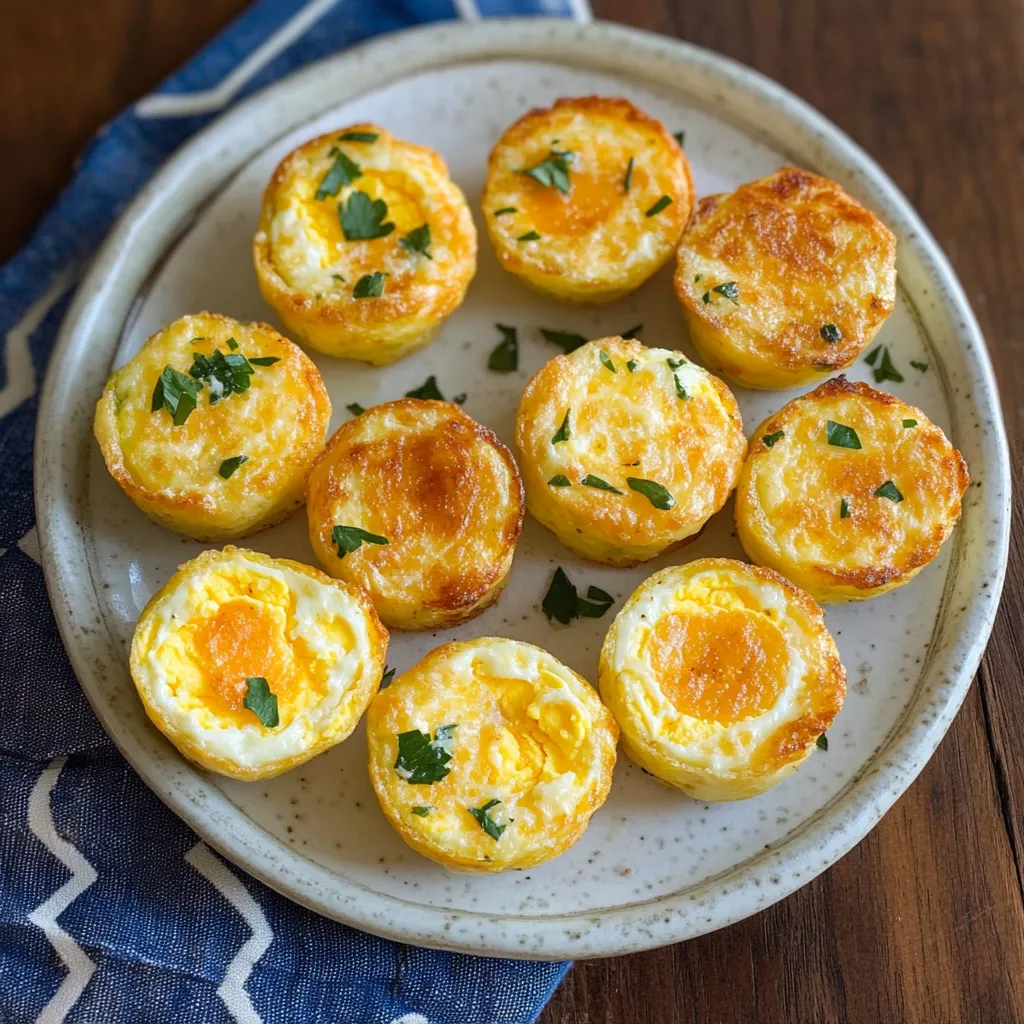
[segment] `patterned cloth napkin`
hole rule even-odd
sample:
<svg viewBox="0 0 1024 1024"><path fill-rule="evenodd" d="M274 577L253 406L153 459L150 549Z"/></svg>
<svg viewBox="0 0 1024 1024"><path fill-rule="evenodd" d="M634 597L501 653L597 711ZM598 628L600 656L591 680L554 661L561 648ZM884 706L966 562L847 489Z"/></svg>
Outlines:
<svg viewBox="0 0 1024 1024"><path fill-rule="evenodd" d="M305 64L372 36L423 22L459 16L549 14L587 18L586 0L322 0L260 0L163 85L103 128L84 153L73 179L25 248L0 271L0 635L0 1022L194 1024L322 1021L337 1024L515 1024L534 1020L569 966L477 958L408 947L366 935L306 911L228 865L155 798L116 751L92 714L69 667L47 599L34 524L31 464L38 388L57 331L81 271L120 210L175 148L232 103Z"/></svg>

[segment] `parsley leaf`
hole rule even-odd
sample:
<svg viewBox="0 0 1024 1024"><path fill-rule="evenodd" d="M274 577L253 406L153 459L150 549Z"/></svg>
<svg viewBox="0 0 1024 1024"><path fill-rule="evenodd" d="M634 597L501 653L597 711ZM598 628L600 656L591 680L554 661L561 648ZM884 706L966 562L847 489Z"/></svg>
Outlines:
<svg viewBox="0 0 1024 1024"><path fill-rule="evenodd" d="M685 131L679 131L672 134L681 147L684 145L685 137Z"/></svg>
<svg viewBox="0 0 1024 1024"><path fill-rule="evenodd" d="M817 738L816 743L817 748L827 752L828 750L828 740L826 734L822 734Z"/></svg>
<svg viewBox="0 0 1024 1024"><path fill-rule="evenodd" d="M496 324L497 329L502 333L503 339L491 352L488 362L488 368L494 371L504 373L517 371L518 367L518 348L517 329L512 326Z"/></svg>
<svg viewBox="0 0 1024 1024"><path fill-rule="evenodd" d="M389 687L393 681L396 671L395 669L386 667L381 679L379 686L380 691Z"/></svg>
<svg viewBox="0 0 1024 1024"><path fill-rule="evenodd" d="M890 353L887 346L882 346L881 360L877 367L873 370L874 382L879 383L886 380L891 380L895 382L903 382L905 377L895 368L890 357Z"/></svg>
<svg viewBox="0 0 1024 1024"><path fill-rule="evenodd" d="M736 281L732 281L714 286L711 290L731 300L738 305L738 300L739 290Z"/></svg>
<svg viewBox="0 0 1024 1024"><path fill-rule="evenodd" d="M226 345L230 351L237 351L239 347L238 342L232 337L227 339Z"/></svg>
<svg viewBox="0 0 1024 1024"><path fill-rule="evenodd" d="M614 364L607 352L600 350L599 355L600 360L603 365L614 374L616 371Z"/></svg>
<svg viewBox="0 0 1024 1024"><path fill-rule="evenodd" d="M553 445L567 441L570 437L570 411L568 408L562 422L558 430L553 436L551 442Z"/></svg>
<svg viewBox="0 0 1024 1024"><path fill-rule="evenodd" d="M381 199L372 200L366 192L354 191L343 206L339 203L338 207L340 223L346 240L358 240L379 238L389 235L394 229L393 222L383 222L388 213L385 201Z"/></svg>
<svg viewBox="0 0 1024 1024"><path fill-rule="evenodd" d="M544 339L562 347L566 354L570 353L583 345L587 343L587 339L581 335L574 333L548 329L544 328L539 328L540 333Z"/></svg>
<svg viewBox="0 0 1024 1024"><path fill-rule="evenodd" d="M530 241L539 240L541 237L539 233L534 230L532 230L518 237L517 241Z"/></svg>
<svg viewBox="0 0 1024 1024"><path fill-rule="evenodd" d="M573 158L573 153L566 151L552 149L547 157L532 167L524 169L522 173L531 177L543 186L556 188L560 193L567 194L571 191L571 183L569 178L570 164Z"/></svg>
<svg viewBox="0 0 1024 1024"><path fill-rule="evenodd" d="M272 356L261 356L259 357L250 357L249 360L250 364L256 366L268 366L280 361L280 357Z"/></svg>
<svg viewBox="0 0 1024 1024"><path fill-rule="evenodd" d="M904 497L893 482L890 480L884 483L874 492L875 496L887 498L895 503L903 502Z"/></svg>
<svg viewBox="0 0 1024 1024"><path fill-rule="evenodd" d="M339 141L361 142L368 143L375 142L378 138L378 133L373 132L353 131L347 131L338 137Z"/></svg>
<svg viewBox="0 0 1024 1024"><path fill-rule="evenodd" d="M422 817L426 817L435 808L431 806L414 806L410 809L412 814Z"/></svg>
<svg viewBox="0 0 1024 1024"><path fill-rule="evenodd" d="M354 416L360 415L366 411L364 407L357 403L351 403L346 406L347 410Z"/></svg>
<svg viewBox="0 0 1024 1024"><path fill-rule="evenodd" d="M164 408L171 414L174 425L182 425L197 405L198 392L202 389L203 385L168 365L161 372L154 389L151 406L152 413Z"/></svg>
<svg viewBox="0 0 1024 1024"><path fill-rule="evenodd" d="M437 384L436 377L432 375L419 387L405 393L405 397L424 399L428 399L444 401L444 397L440 391Z"/></svg>
<svg viewBox="0 0 1024 1024"><path fill-rule="evenodd" d="M626 365L629 372L632 373L634 372L638 364L635 359L628 360Z"/></svg>
<svg viewBox="0 0 1024 1024"><path fill-rule="evenodd" d="M624 493L613 486L603 479L587 473L580 481L581 485L586 486L620 495Z"/></svg>
<svg viewBox="0 0 1024 1024"><path fill-rule="evenodd" d="M359 278L353 290L353 297L358 299L382 297L385 276L388 276L386 272L375 271Z"/></svg>
<svg viewBox="0 0 1024 1024"><path fill-rule="evenodd" d="M646 217L651 217L656 215L670 205L674 201L669 195L662 195L646 212Z"/></svg>
<svg viewBox="0 0 1024 1024"><path fill-rule="evenodd" d="M221 463L218 471L220 476L225 479L230 478L235 471L244 463L248 460L248 456L243 454L226 459Z"/></svg>
<svg viewBox="0 0 1024 1024"><path fill-rule="evenodd" d="M668 510L675 506L676 502L671 493L661 484L654 481L639 478L627 477L626 482L630 488L646 497L654 507L660 510Z"/></svg>
<svg viewBox="0 0 1024 1024"><path fill-rule="evenodd" d="M557 567L548 590L542 602L542 608L549 622L553 619L564 625L568 625L575 617L600 618L614 603L614 598L608 593L593 585L588 588L586 599L579 597L575 586L570 581L562 568Z"/></svg>
<svg viewBox="0 0 1024 1024"><path fill-rule="evenodd" d="M497 799L492 799L480 808L466 808L469 812L492 839L499 840L507 825L498 825L488 813L491 808L502 803Z"/></svg>
<svg viewBox="0 0 1024 1024"><path fill-rule="evenodd" d="M842 497L840 505L840 518L843 519L850 517L849 503L846 497Z"/></svg>
<svg viewBox="0 0 1024 1024"><path fill-rule="evenodd" d="M274 728L279 725L278 697L271 692L267 680L262 677L249 677L246 681L247 692L243 699L243 706L254 713L264 727Z"/></svg>
<svg viewBox="0 0 1024 1024"><path fill-rule="evenodd" d="M556 474L548 481L548 485L554 487L570 487L571 483L567 477L563 474Z"/></svg>
<svg viewBox="0 0 1024 1024"><path fill-rule="evenodd" d="M340 190L342 186L349 185L362 175L361 168L345 154L339 151L335 157L334 162L322 180L315 195L316 200L320 201L330 196L336 196Z"/></svg>
<svg viewBox="0 0 1024 1024"><path fill-rule="evenodd" d="M337 547L337 556L342 559L346 554L359 549L364 541L377 545L388 545L388 541L385 537L373 534L355 526L337 525L332 528L332 541Z"/></svg>
<svg viewBox="0 0 1024 1024"><path fill-rule="evenodd" d="M231 353L226 356L216 348L209 357L199 353L194 353L192 365L189 370L189 375L196 380L204 380L211 392L210 399L211 405L235 393L240 393L249 389L254 369L250 361L241 353Z"/></svg>
<svg viewBox="0 0 1024 1024"><path fill-rule="evenodd" d="M636 339L639 334L643 331L644 324L642 322L633 326L619 336L624 340L629 340Z"/></svg>
<svg viewBox="0 0 1024 1024"><path fill-rule="evenodd" d="M506 214L518 212L516 207L511 206L507 206L494 211L494 217L505 215Z"/></svg>
<svg viewBox="0 0 1024 1024"><path fill-rule="evenodd" d="M416 729L398 734L398 755L394 767L397 773L410 784L432 784L442 780L450 773L451 769L446 767L452 756L443 744L450 734L442 736L440 728L436 731L434 740L427 734Z"/></svg>
<svg viewBox="0 0 1024 1024"><path fill-rule="evenodd" d="M687 400L689 396L684 385L680 380L675 371L687 361L684 359L675 360L669 357L666 361L671 371L674 384L677 396L680 400Z"/></svg>
<svg viewBox="0 0 1024 1024"><path fill-rule="evenodd" d="M577 617L598 618L602 617L614 603L614 599L610 594L595 586L591 585L587 592L587 599L577 597L576 613Z"/></svg>
<svg viewBox="0 0 1024 1024"><path fill-rule="evenodd" d="M453 403L461 406L467 400L468 394L464 392L454 395L452 401Z"/></svg>
<svg viewBox="0 0 1024 1024"><path fill-rule="evenodd" d="M870 366L874 366L880 354L881 354L882 346L877 346L869 352L864 358L864 362Z"/></svg>
<svg viewBox="0 0 1024 1024"><path fill-rule="evenodd" d="M831 420L826 421L826 438L829 445L855 450L860 450L862 446L856 433L852 427L837 423Z"/></svg>
<svg viewBox="0 0 1024 1024"><path fill-rule="evenodd" d="M927 371L929 367L927 363L911 360L910 365L914 368L923 373Z"/></svg>
<svg viewBox="0 0 1024 1024"><path fill-rule="evenodd" d="M634 157L631 156L628 162L623 184L624 192L627 193L630 191L632 177L634 165Z"/></svg>
<svg viewBox="0 0 1024 1024"><path fill-rule="evenodd" d="M776 442L784 436L784 430L779 430L763 436L761 439L765 446L769 448L773 447Z"/></svg>
<svg viewBox="0 0 1024 1024"><path fill-rule="evenodd" d="M827 342L832 343L838 342L842 338L842 334L835 324L823 324L819 331L821 338Z"/></svg>
<svg viewBox="0 0 1024 1024"><path fill-rule="evenodd" d="M433 258L429 251L431 243L431 230L427 222L411 231L400 240L400 245L411 252L417 252L425 256L429 259Z"/></svg>
<svg viewBox="0 0 1024 1024"><path fill-rule="evenodd" d="M905 428L911 428L917 426L917 421L914 419L902 419L902 426Z"/></svg>

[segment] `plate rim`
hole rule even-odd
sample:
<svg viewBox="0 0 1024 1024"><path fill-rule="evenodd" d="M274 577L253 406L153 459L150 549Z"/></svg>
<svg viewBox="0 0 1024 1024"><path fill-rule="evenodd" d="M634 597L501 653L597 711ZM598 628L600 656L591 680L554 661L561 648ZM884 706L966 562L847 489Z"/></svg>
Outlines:
<svg viewBox="0 0 1024 1024"><path fill-rule="evenodd" d="M361 44L296 71L220 115L177 150L124 210L93 259L62 324L41 391L35 438L35 498L43 568L57 624L80 685L107 733L153 792L210 845L255 878L318 913L386 938L467 953L545 959L622 954L691 938L741 920L785 897L826 869L862 839L917 776L945 733L969 688L990 634L1005 574L1009 536L1009 452L994 375L981 331L948 261L907 200L876 163L831 122L785 88L742 64L686 42L602 21L584 25L544 17L419 26ZM711 111L787 153L776 134L762 134L739 114L768 107L834 177L864 186L902 239L901 258L936 281L955 335L949 349L964 358L979 413L988 416L978 444L985 450L985 487L976 517L988 528L980 562L969 575L989 580L986 589L970 588L959 640L947 644L940 664L932 656L899 723L840 793L779 842L724 873L654 900L571 915L532 917L441 909L387 895L337 875L268 834L168 746L139 709L114 708L102 700L102 680L108 669L126 671L100 616L86 601L97 586L89 571L86 532L74 515L88 487L88 452L92 402L103 386L120 329L106 349L89 341L104 323L125 322L142 283L202 207L199 200L182 212L167 209L169 195L188 194L189 166L221 156L232 168L218 180L210 175L201 190L211 197L249 160L283 134L359 94L422 71L490 59L533 59L610 72L694 98L697 93ZM946 600L935 621L945 622L949 600L965 568L954 561L946 578ZM314 94L299 116L282 114L286 98ZM667 79L672 72L706 76L698 90ZM928 719L911 720L925 692L933 694ZM137 250L145 251L145 274L128 265ZM226 150L249 134L259 142ZM957 408L949 397L950 414L957 434ZM253 130L267 122L270 135ZM336 88L323 90L325 76Z"/></svg>

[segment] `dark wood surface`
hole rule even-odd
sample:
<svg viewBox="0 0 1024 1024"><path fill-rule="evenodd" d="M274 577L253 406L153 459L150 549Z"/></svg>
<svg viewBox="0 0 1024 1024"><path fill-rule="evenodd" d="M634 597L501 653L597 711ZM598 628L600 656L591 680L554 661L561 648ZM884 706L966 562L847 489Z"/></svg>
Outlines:
<svg viewBox="0 0 1024 1024"><path fill-rule="evenodd" d="M863 843L825 874L791 897L754 918L701 939L643 954L577 965L541 1018L542 1024L767 1024L1024 1022L1024 690L1021 679L1021 625L1024 621L1022 499L1015 509L1016 534L1001 612L979 676L951 730L918 780ZM700 4L663 0L593 0L596 15L688 40L738 59L788 86L837 123L881 163L921 213L958 271L990 344L1019 469L1024 407L1024 11L1017 0L723 0ZM4 0L0 48L0 190L5 199L0 226L0 260L16 251L69 175L74 158L98 126L172 70L244 6L243 0L93 0L88 3Z"/></svg>

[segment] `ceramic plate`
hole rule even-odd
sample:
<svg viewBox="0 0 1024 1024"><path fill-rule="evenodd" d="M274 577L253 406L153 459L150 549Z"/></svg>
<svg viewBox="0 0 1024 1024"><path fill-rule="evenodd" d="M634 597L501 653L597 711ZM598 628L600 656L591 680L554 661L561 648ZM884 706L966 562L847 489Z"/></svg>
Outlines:
<svg viewBox="0 0 1024 1024"><path fill-rule="evenodd" d="M46 384L37 440L37 502L45 566L58 621L81 683L108 732L152 789L216 849L267 884L324 914L395 939L477 953L553 958L619 953L684 939L750 915L807 882L865 835L923 767L963 699L990 630L1006 562L1008 458L989 361L968 305L943 256L893 184L846 137L791 95L745 68L690 46L609 25L582 26L545 20L430 27L396 35L308 68L251 99L212 125L176 154L129 209L97 256L67 317ZM663 787L621 756L610 798L576 847L542 867L490 877L450 873L408 850L385 822L370 788L362 730L327 754L270 782L239 784L193 769L149 726L127 672L127 651L136 618L151 594L202 547L156 526L135 509L109 478L90 432L93 405L111 368L129 358L151 332L182 314L209 308L241 319L274 319L258 294L249 251L262 189L278 159L306 138L357 120L379 121L399 136L438 149L475 207L489 150L501 131L528 108L586 94L624 95L684 136L699 194L727 190L791 161L834 178L883 217L899 237L899 298L881 334L906 378L890 390L924 409L965 453L973 478L959 528L936 560L907 587L869 603L830 608L826 616L849 674L849 696L828 740L792 778L762 797L734 804L704 805ZM497 267L477 213L482 253L468 298L431 347L389 368L377 369L315 355L341 422L351 401L366 406L401 395L434 374L445 396L466 392L465 408L511 445L516 402L528 377L558 351L539 337L540 325L599 338L644 323L643 342L690 352L672 290L670 266L625 300L603 308L576 308L537 296ZM621 601L650 573L666 564L707 555L740 556L729 504L690 548L633 570L614 570L579 561L528 518L506 593L494 608L460 628L436 634L393 634L388 662L402 671L441 641L499 634L541 645L593 681L602 637ZM557 564L579 585L595 584L616 596L616 608L604 618L552 629L538 607ZM313 563L303 513L246 543L262 551ZM498 322L518 326L522 353L519 373L500 376L485 369ZM793 394L736 391L748 432ZM850 375L869 378L862 362Z"/></svg>

